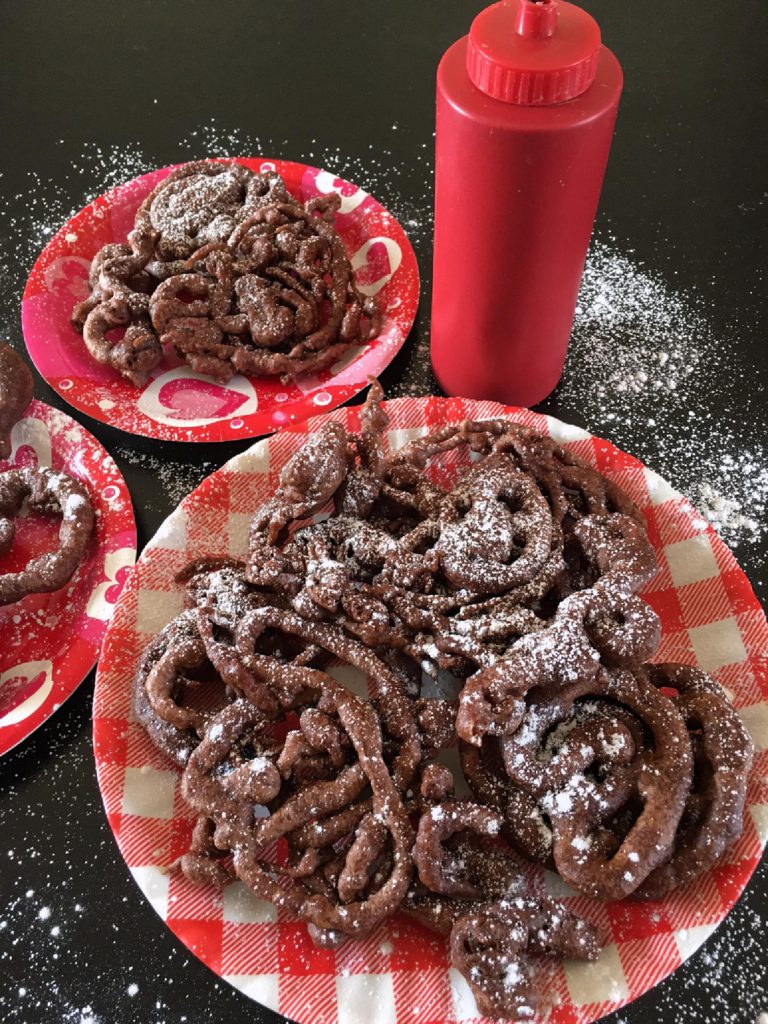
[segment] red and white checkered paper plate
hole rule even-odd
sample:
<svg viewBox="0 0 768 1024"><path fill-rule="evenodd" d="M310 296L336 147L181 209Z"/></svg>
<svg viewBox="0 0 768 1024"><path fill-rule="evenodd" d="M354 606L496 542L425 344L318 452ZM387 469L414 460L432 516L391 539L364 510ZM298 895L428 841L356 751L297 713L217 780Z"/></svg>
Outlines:
<svg viewBox="0 0 768 1024"><path fill-rule="evenodd" d="M124 242L133 225L136 209L150 191L174 169L168 167L143 175L95 199L65 224L50 241L32 268L22 299L22 325L28 351L39 372L67 403L96 419L130 433L163 440L213 442L259 436L343 404L366 386L369 377L379 375L399 351L411 328L418 307L419 279L415 255L402 227L392 215L362 189L320 169L293 162L257 157L218 160L223 163L236 162L254 170L275 170L282 175L291 194L303 201L324 193L339 192L342 204L334 220L355 272L355 281L363 294L378 297L384 315L378 338L349 350L328 370L304 375L287 385L277 377L249 378L238 374L225 385L194 372L169 349L143 389L136 388L111 368L99 365L87 353L82 338L69 322L73 306L89 294L88 271L93 255L108 242Z"/></svg>
<svg viewBox="0 0 768 1024"><path fill-rule="evenodd" d="M385 922L365 942L349 942L336 952L314 948L304 926L252 897L239 882L220 893L162 872L188 846L193 820L180 795L177 771L156 751L131 715L131 680L142 648L183 606L182 590L172 579L187 560L205 553L243 557L251 512L275 489L280 469L324 419L315 419L256 444L205 480L166 521L143 554L121 598L106 637L94 701L94 737L99 781L107 814L122 853L137 883L173 932L218 975L255 1000L302 1024L447 1024L480 1020L471 994L460 976L449 968L445 941L404 917ZM644 596L662 617L665 634L658 658L698 664L727 687L759 748L749 788L743 835L718 866L694 884L659 902L604 904L571 894L553 874L541 872L540 883L598 924L610 939L596 964L569 963L557 970L554 992L559 1001L547 1019L554 1024L588 1024L639 996L679 966L714 930L737 899L758 862L768 829L768 664L768 626L748 582L726 547L686 500L635 459L583 431L528 411L455 399L404 399L388 402L390 448L447 422L506 415L550 433L622 486L643 509L661 569ZM340 409L332 416L356 430L359 409Z"/></svg>
<svg viewBox="0 0 768 1024"><path fill-rule="evenodd" d="M54 593L32 595L0 609L0 756L8 751L41 725L75 690L95 664L108 621L136 555L136 532L130 495L116 464L95 438L69 416L41 402L33 401L12 431L12 453L9 461L0 461L0 471L16 466L48 466L67 472L85 484L96 512L95 534L87 558L67 585ZM30 559L56 547L59 520L34 516L17 518L13 547L0 558L0 573L19 571Z"/></svg>

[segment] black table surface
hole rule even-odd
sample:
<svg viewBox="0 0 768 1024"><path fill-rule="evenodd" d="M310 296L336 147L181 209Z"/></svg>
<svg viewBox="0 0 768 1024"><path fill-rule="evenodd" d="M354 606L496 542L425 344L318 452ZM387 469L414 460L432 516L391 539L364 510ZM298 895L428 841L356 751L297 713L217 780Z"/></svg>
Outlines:
<svg viewBox="0 0 768 1024"><path fill-rule="evenodd" d="M0 236L0 329L20 350L19 297L29 267L51 231L96 193L143 170L198 156L259 153L326 165L366 186L401 218L415 245L423 279L420 314L410 340L381 378L388 396L436 392L428 361L434 73L440 54L465 31L481 3L441 0L235 2L231 0L73 0L0 0ZM696 394L693 415L673 405L660 431L642 393L620 405L618 417L589 390L594 354L586 338L573 350L564 383L541 409L612 439L689 491L696 478L701 420L760 451L765 438L766 348L760 243L766 238L765 39L768 34L768 5L752 0L736 5L584 0L625 69L625 90L596 229L598 244L625 254L673 297L686 296L698 310L690 330L709 332L703 357L717 367ZM94 771L90 724L93 674L47 724L0 762L0 1020L22 1024L114 1024L226 1020L231 1024L279 1019L214 977L167 930L133 883L106 824ZM753 1022L768 1006L763 935L767 872L758 869L742 899L713 937L670 979L610 1019L614 1022ZM142 546L183 494L246 444L183 446L131 437L75 414L118 459L133 496ZM767 579L764 535L757 529L734 548L760 595ZM60 399L36 376L36 396L65 409ZM621 322L605 344L621 344ZM158 479L158 459L173 469ZM681 444L691 454L685 459L672 457ZM658 295L648 315L660 318Z"/></svg>

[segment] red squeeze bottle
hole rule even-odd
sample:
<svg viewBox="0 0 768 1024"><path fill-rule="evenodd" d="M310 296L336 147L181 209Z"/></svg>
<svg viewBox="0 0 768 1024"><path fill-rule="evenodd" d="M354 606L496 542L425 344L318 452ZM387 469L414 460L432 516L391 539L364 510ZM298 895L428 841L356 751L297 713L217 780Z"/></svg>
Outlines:
<svg viewBox="0 0 768 1024"><path fill-rule="evenodd" d="M528 407L544 399L555 387L562 373L584 264L613 133L623 78L619 62L601 42L599 26L588 13L564 0L504 0L480 12L467 35L448 48L439 65L437 79L435 221L431 354L435 375L446 393Z"/></svg>

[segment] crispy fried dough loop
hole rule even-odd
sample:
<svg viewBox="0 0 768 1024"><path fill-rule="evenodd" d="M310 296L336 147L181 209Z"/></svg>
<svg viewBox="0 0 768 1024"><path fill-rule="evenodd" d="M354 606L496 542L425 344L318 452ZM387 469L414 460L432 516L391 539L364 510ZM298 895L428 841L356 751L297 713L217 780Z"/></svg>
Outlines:
<svg viewBox="0 0 768 1024"><path fill-rule="evenodd" d="M448 425L388 453L381 389L374 383L354 432L330 419L282 466L274 493L253 512L245 560L201 557L181 571L189 608L149 645L136 678L135 709L153 740L183 766L182 793L197 817L192 844L177 864L189 879L224 886L235 876L256 894L306 923L312 942L331 950L402 910L449 939L451 965L464 975L484 1014L527 1019L546 1005L548 959L595 959L601 941L595 928L531 887L520 858L548 866L578 892L597 899L657 898L714 864L740 829L752 744L718 684L691 668L647 665L661 639L658 618L639 595L657 567L640 512L618 488L556 443L523 425L497 420ZM334 247L324 230L333 217L334 202L321 200L294 217L286 200L258 206L226 236L192 251L155 294L151 307L157 331L196 330L194 318L230 333L236 328L262 332L262 352L279 355L286 331L318 335L315 302L333 288ZM217 304L234 280L248 282L248 312ZM472 799L462 798L459 773L446 763L456 743ZM312 275L321 268L330 278L321 286Z"/></svg>
<svg viewBox="0 0 768 1024"><path fill-rule="evenodd" d="M94 526L94 512L87 491L81 483L66 473L43 467L7 469L0 474L0 554L7 551L12 547L15 531L14 521L25 501L34 512L61 514L58 548L32 559L23 570L0 574L0 606L13 603L30 594L56 591L70 581L85 556Z"/></svg>

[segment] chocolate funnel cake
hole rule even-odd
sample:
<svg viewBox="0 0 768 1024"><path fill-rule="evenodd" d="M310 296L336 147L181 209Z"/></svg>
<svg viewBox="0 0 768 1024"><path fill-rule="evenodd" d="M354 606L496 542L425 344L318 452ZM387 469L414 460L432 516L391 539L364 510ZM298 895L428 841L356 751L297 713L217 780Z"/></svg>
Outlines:
<svg viewBox="0 0 768 1024"><path fill-rule="evenodd" d="M94 512L87 492L81 483L66 473L43 467L13 467L0 471L0 556L12 549L15 533L15 520L25 504L32 513L61 515L58 549L39 556L29 562L22 570L0 573L0 605L7 605L18 601L29 594L56 591L69 582L84 558L94 525ZM33 383L31 372L19 355L7 344L0 342L0 458L8 459L12 453L11 432L32 399Z"/></svg>
<svg viewBox="0 0 768 1024"><path fill-rule="evenodd" d="M239 164L199 161L179 167L154 188L140 206L126 243L109 243L95 255L89 272L90 296L73 308L72 321L92 358L142 387L169 345L195 371L225 382L237 372L254 376L279 375L286 380L328 368L350 348L378 336L382 319L376 299L364 295L355 284L352 267L333 222L341 200L336 192L301 203L292 197L277 172L256 173Z"/></svg>
<svg viewBox="0 0 768 1024"><path fill-rule="evenodd" d="M61 515L58 547L33 559L21 571L0 573L0 606L13 603L30 594L56 591L69 582L86 555L94 525L94 513L88 493L81 483L66 473L43 467L24 467L0 471L0 555L12 548L15 531L14 521L25 501L32 513Z"/></svg>
<svg viewBox="0 0 768 1024"><path fill-rule="evenodd" d="M182 770L182 795L198 817L191 846L175 866L193 881L224 886L235 878L306 925L315 944L328 948L366 936L381 921L400 911L447 937L451 965L464 975L484 1015L525 1020L547 1009L548 969L561 958L595 959L602 943L598 929L525 881L522 865L531 860L555 870L572 888L595 899L658 898L713 865L740 831L752 744L720 686L692 667L647 664L660 643L660 621L639 594L657 569L641 513L625 493L552 439L504 419L449 425L387 454L380 387L374 382L355 434L329 419L282 468L274 495L253 511L247 562L201 558L182 572L188 606L148 647L134 682L134 710L153 741ZM327 671L332 663L354 667L367 675L369 699L354 695ZM470 798L461 798L441 752L458 744ZM424 680L449 674L456 696L430 699L421 693ZM461 456L466 467L446 487L445 459ZM180 228L177 252L190 244Z"/></svg>

